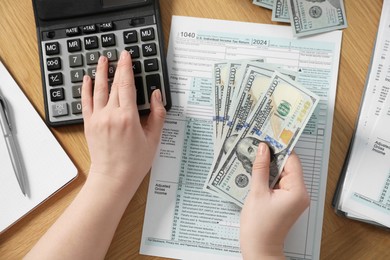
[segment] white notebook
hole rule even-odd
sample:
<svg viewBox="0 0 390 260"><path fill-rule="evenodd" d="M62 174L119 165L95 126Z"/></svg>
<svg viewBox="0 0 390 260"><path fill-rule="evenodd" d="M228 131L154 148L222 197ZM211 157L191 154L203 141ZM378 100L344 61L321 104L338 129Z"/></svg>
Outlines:
<svg viewBox="0 0 390 260"><path fill-rule="evenodd" d="M20 154L25 172L28 196L24 196L20 188L14 172L3 135L3 131L0 128L0 234L44 201L54 193L63 187L77 176L77 169L51 132L19 87L0 60L0 93L7 101L13 126L13 132L17 147Z"/></svg>

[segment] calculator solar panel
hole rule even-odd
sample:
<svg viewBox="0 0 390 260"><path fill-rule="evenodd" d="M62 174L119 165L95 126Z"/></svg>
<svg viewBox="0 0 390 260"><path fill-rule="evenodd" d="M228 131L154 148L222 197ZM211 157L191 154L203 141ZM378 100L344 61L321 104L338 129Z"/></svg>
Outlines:
<svg viewBox="0 0 390 260"><path fill-rule="evenodd" d="M149 112L151 94L153 90L160 89L165 107L169 109L171 105L170 93L165 60L158 1L138 0L150 4L143 6L137 5L126 10L112 11L112 9L116 10L118 4L137 2L128 0L116 1L114 7L108 5L110 0L103 2L111 8L106 13L103 6L90 11L95 15L85 14L79 17L55 19L50 12L50 18L47 22L39 16L39 10L35 12L36 17L40 51L42 78L44 94L46 119L49 125L55 126L78 123L82 123L81 89L83 76L88 75L94 80L98 60L101 55L107 56L109 62L108 77L108 87L112 84L120 52L127 49L133 60L133 69L136 88L138 109L141 114ZM92 3L100 0L87 0ZM65 0L53 0L62 2Z"/></svg>

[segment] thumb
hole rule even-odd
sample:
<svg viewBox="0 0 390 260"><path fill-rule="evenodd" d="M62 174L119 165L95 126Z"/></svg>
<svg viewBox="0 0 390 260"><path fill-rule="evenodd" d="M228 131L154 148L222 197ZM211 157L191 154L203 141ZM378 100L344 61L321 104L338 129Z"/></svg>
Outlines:
<svg viewBox="0 0 390 260"><path fill-rule="evenodd" d="M151 103L151 112L147 120L146 130L149 137L152 138L153 142L156 146L159 141L165 118L166 112L162 100L161 90L157 89L152 92Z"/></svg>
<svg viewBox="0 0 390 260"><path fill-rule="evenodd" d="M270 161L270 153L268 145L264 142L260 142L257 153L256 158L253 165L252 172L251 191L257 192L260 193L268 192L269 190L269 183Z"/></svg>

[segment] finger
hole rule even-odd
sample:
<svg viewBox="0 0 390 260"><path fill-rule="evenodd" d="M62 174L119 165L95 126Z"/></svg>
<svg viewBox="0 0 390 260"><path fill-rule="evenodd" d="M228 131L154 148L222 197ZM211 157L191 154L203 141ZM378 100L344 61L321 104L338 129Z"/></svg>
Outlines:
<svg viewBox="0 0 390 260"><path fill-rule="evenodd" d="M284 167L279 184L280 188L285 189L290 189L294 187L302 188L302 186L304 186L303 172L299 157L298 156L295 152L292 152L287 160L287 161Z"/></svg>
<svg viewBox="0 0 390 260"><path fill-rule="evenodd" d="M165 118L166 112L165 108L164 108L162 100L161 92L158 88L156 90L152 92L151 101L151 112L149 115L145 128L147 131L148 136L156 146L158 145L160 138Z"/></svg>
<svg viewBox="0 0 390 260"><path fill-rule="evenodd" d="M118 106L122 106L122 105L126 107L133 106L134 110L136 107L136 93L135 89L134 78L132 68L132 63L130 55L127 51L122 51L117 67L112 86L110 97L110 102L112 102Z"/></svg>
<svg viewBox="0 0 390 260"><path fill-rule="evenodd" d="M118 86L118 90L119 102L121 107L132 107L136 106L136 89L134 80L134 76L132 66L132 62L131 57L128 51L124 51L121 55L122 60L123 59L120 69L124 71L120 75L120 80L121 84L119 85Z"/></svg>
<svg viewBox="0 0 390 260"><path fill-rule="evenodd" d="M99 59L97 67L95 79L94 95L94 109L100 109L107 105L108 98L108 74L107 76L108 70L108 59L104 56L100 56Z"/></svg>
<svg viewBox="0 0 390 260"><path fill-rule="evenodd" d="M88 120L91 116L93 111L93 101L92 86L92 82L91 78L87 75L86 75L83 77L83 81L81 93L82 100L81 98L82 106L82 114L84 118L84 120Z"/></svg>
<svg viewBox="0 0 390 260"><path fill-rule="evenodd" d="M269 192L269 183L270 161L270 152L267 144L263 142L260 142L257 153L256 158L253 165L252 172L251 191L262 193L267 192Z"/></svg>

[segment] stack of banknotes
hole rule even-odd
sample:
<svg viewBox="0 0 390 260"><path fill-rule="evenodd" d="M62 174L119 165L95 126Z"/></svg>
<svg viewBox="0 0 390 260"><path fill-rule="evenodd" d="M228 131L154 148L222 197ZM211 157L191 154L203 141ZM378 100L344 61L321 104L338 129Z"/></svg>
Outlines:
<svg viewBox="0 0 390 260"><path fill-rule="evenodd" d="M301 86L297 81L298 73L283 69L273 65L265 63L261 60L253 61L222 61L214 64L213 71L214 78L213 89L214 111L213 121L214 149L214 158L204 189L238 205L242 206L249 191L253 164L259 143L264 141L269 147L271 152L270 175L269 183L272 188L277 182L287 159L319 101L319 97L315 94Z"/></svg>
<svg viewBox="0 0 390 260"><path fill-rule="evenodd" d="M347 22L343 0L253 0L253 4L272 10L272 21L290 23L292 26L294 35L298 37L316 34L334 30L346 28L347 26Z"/></svg>

